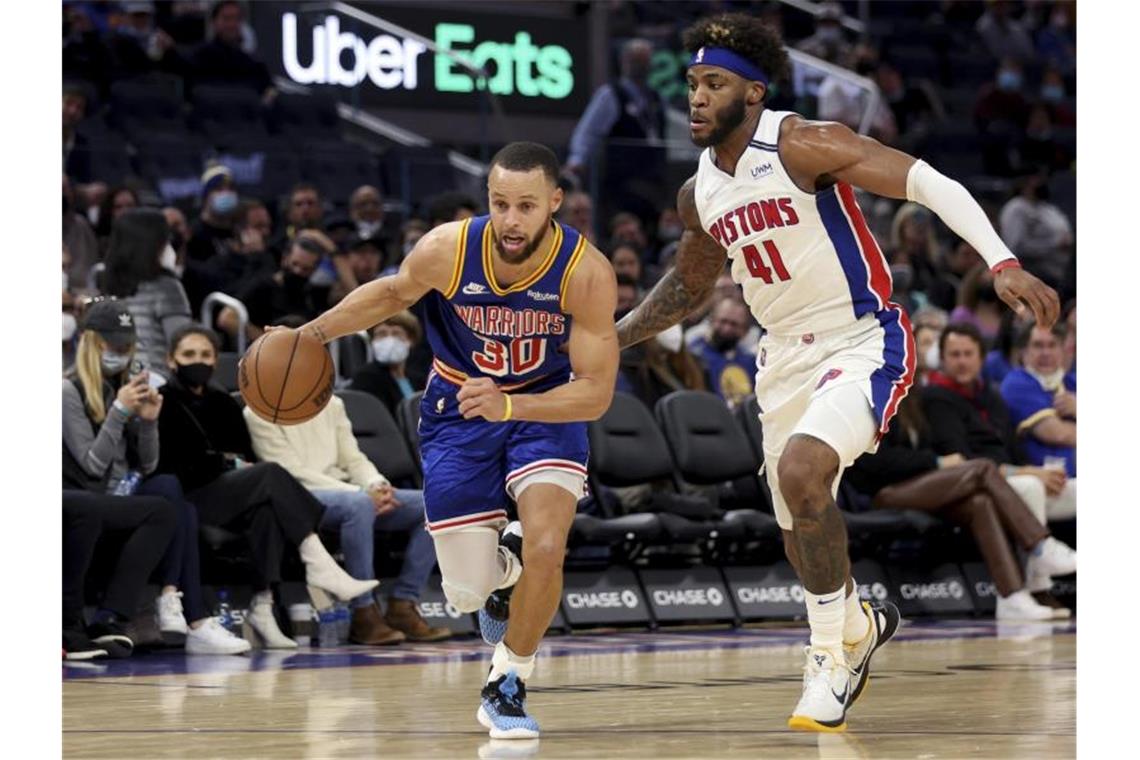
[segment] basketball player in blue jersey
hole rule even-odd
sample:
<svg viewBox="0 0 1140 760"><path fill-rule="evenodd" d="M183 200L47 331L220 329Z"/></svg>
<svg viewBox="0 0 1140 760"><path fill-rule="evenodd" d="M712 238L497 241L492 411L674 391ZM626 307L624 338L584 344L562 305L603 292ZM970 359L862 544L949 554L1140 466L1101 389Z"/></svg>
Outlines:
<svg viewBox="0 0 1140 760"><path fill-rule="evenodd" d="M442 225L425 234L395 274L358 287L338 305L303 327L324 342L374 325L425 297L427 335L435 358L422 401L420 429L428 529L433 536L447 599L461 612L479 612L482 634L496 648L477 717L494 738L537 738L539 727L525 709L525 683L535 667L535 652L559 604L566 541L585 482L588 447L585 421L600 418L611 402L619 360L615 328L616 278L608 261L574 229L552 220L564 197L557 185L559 166L553 151L537 143L517 142L506 146L492 159L488 182L489 215ZM520 524L511 523L500 542L509 497L517 503Z"/></svg>
<svg viewBox="0 0 1140 760"><path fill-rule="evenodd" d="M803 693L788 722L790 729L841 732L846 727L846 712L863 691L872 654L893 635L899 624L898 608L889 603L860 604L850 570L845 525L834 499L841 472L865 451L873 450L914 379L915 349L908 318L891 300L890 270L858 207L852 187L925 205L978 251L993 270L996 292L1018 313L1031 308L1040 326L1050 327L1058 315L1058 295L1020 267L967 190L925 163L834 123L810 121L794 113L769 111L763 106L770 79L779 79L789 65L781 39L759 20L741 13L702 19L685 32L684 42L692 56L688 70L691 140L702 149L697 172L679 191L677 205L685 226L673 266L640 305L618 323L622 347L640 342L680 321L707 299L727 262L764 334L759 345L755 386L764 434L765 469L788 557L803 583L811 633L804 671Z"/></svg>

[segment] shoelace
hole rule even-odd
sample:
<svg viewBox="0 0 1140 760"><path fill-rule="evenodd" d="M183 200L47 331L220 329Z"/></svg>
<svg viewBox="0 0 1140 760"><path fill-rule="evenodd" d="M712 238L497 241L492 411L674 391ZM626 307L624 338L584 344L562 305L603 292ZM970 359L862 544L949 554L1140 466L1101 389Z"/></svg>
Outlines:
<svg viewBox="0 0 1140 760"><path fill-rule="evenodd" d="M525 709L523 703L525 699L525 686L521 681L515 680L516 690L510 694L501 690L502 682L499 683L495 690L500 702L504 703L509 707L520 714L525 714Z"/></svg>

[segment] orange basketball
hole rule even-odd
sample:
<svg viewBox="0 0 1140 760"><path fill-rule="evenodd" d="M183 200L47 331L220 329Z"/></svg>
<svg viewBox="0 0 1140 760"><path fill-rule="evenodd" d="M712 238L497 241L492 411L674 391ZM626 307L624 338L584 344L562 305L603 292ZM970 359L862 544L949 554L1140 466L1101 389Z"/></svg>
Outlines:
<svg viewBox="0 0 1140 760"><path fill-rule="evenodd" d="M280 329L265 333L248 348L238 367L239 388L244 401L259 417L274 424L291 425L308 421L321 412L332 396L334 385L334 365L329 351L316 337L295 329Z"/></svg>

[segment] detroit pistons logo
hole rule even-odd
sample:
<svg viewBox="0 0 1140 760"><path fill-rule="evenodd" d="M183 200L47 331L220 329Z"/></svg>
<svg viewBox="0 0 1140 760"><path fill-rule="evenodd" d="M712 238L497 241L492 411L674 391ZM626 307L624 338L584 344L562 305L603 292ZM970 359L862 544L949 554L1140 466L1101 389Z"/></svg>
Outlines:
<svg viewBox="0 0 1140 760"><path fill-rule="evenodd" d="M842 369L830 369L822 377L816 387L816 391L826 383L840 376L842 373Z"/></svg>

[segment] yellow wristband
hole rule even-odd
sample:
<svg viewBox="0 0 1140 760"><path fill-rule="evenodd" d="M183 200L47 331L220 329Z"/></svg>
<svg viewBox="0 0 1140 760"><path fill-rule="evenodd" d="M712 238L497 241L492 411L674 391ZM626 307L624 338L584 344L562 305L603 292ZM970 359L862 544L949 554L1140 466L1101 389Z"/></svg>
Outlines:
<svg viewBox="0 0 1140 760"><path fill-rule="evenodd" d="M512 413L512 402L510 394L504 394L505 404L505 411L503 416L500 421L506 421L510 420Z"/></svg>

